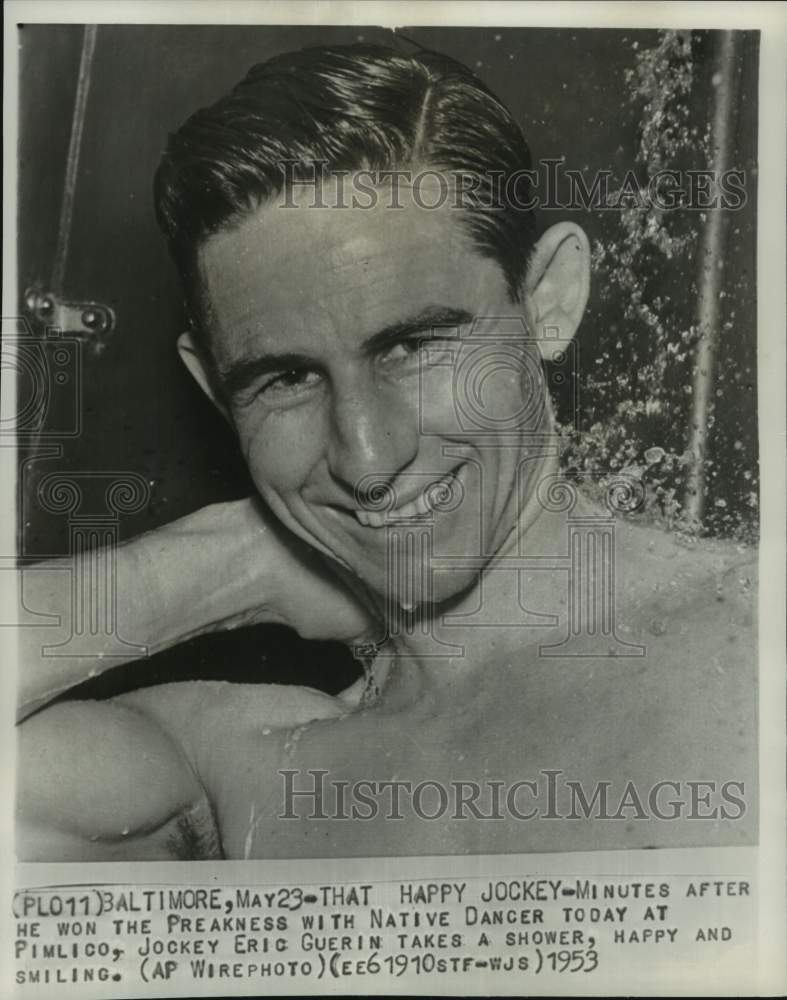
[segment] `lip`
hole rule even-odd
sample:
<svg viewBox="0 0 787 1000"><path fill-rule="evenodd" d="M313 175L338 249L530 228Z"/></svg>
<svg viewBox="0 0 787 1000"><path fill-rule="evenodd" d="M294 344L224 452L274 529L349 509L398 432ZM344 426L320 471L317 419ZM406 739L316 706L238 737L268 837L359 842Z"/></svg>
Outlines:
<svg viewBox="0 0 787 1000"><path fill-rule="evenodd" d="M457 481L463 465L459 465L438 479L432 480L423 489L394 508L381 511L369 510L361 508L354 508L350 511L361 526L377 529L384 527L388 524L406 520L422 518L432 513L440 511L440 506L434 503L430 498L444 485L450 492L453 483Z"/></svg>

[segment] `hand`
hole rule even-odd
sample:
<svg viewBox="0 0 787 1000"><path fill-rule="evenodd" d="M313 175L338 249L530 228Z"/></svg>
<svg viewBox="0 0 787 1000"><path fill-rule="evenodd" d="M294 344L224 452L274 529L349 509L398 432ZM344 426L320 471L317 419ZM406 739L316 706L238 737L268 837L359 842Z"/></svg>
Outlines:
<svg viewBox="0 0 787 1000"><path fill-rule="evenodd" d="M209 506L170 526L174 530L181 524L191 538L183 539L184 561L191 562L189 547L195 545L221 554L205 596L211 603L211 630L220 630L255 624L276 622L292 627L304 638L352 644L380 640L383 634L382 621L371 612L372 603L361 600L362 588L349 586L340 575L343 571L284 527L257 497Z"/></svg>
<svg viewBox="0 0 787 1000"><path fill-rule="evenodd" d="M112 558L116 633L127 645L118 650L114 634L91 636L92 642L69 656L47 656L44 648L68 639L72 628L71 580L79 574L74 560L51 560L20 571L19 594L24 596L25 608L61 618L62 629L53 636L51 626L19 628L18 718L23 719L65 691L106 670L162 650L202 634L251 624L278 623L290 625L306 638L362 644L382 639L383 627L348 585L342 582L325 559L281 526L260 500L252 499L212 505L120 545ZM74 559L88 562L93 556L88 553Z"/></svg>

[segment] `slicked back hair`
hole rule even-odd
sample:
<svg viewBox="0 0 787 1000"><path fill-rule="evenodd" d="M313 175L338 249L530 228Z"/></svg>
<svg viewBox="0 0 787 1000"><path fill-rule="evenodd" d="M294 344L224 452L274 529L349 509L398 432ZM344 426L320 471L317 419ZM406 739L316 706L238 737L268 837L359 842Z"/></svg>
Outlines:
<svg viewBox="0 0 787 1000"><path fill-rule="evenodd" d="M499 99L464 65L446 56L424 49L405 56L383 46L358 45L310 48L276 56L254 67L228 95L190 117L170 138L156 174L154 187L156 214L182 278L195 334L204 336L197 252L211 234L230 228L265 203L281 194L287 178L296 183L314 178L314 163L323 163L329 171L426 169L481 178L482 186L464 200L460 216L480 254L496 261L505 275L512 300L517 302L535 236L534 212L519 208L531 161L522 131ZM521 173L516 206L492 195L493 181Z"/></svg>

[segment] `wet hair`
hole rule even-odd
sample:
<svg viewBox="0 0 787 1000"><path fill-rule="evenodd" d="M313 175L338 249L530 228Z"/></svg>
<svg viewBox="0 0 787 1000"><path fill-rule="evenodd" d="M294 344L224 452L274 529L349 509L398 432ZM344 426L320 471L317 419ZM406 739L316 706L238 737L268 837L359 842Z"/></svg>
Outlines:
<svg viewBox="0 0 787 1000"><path fill-rule="evenodd" d="M208 108L197 111L170 138L156 174L154 188L156 214L184 284L187 306L196 334L201 335L205 320L196 255L208 236L232 227L262 204L280 195L286 182L313 179L315 162L332 171L427 169L481 178L481 186L462 200L461 218L480 254L496 261L505 275L512 301L517 301L535 238L535 214L518 206L526 203L530 154L521 130L501 101L464 64L426 49L403 55L383 46L359 45L309 48L277 56L253 67L235 89ZM517 205L498 200L491 187L517 172Z"/></svg>

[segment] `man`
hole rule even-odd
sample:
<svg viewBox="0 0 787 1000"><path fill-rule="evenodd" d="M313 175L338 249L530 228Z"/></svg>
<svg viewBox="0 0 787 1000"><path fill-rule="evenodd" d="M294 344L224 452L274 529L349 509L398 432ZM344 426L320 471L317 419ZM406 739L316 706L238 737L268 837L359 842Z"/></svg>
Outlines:
<svg viewBox="0 0 787 1000"><path fill-rule="evenodd" d="M589 294L589 248L582 230L566 221L537 236L526 196L527 146L509 112L467 69L433 52L404 57L379 48L356 46L287 54L255 68L229 96L194 116L172 137L155 183L158 215L183 279L191 326L177 343L185 364L234 429L260 497L207 508L121 547L116 557L120 636L154 652L197 634L254 622L282 622L308 637L346 641L363 657L367 679L335 698L304 688L200 682L163 685L102 702L47 702L108 662L45 659L35 629L24 630L20 685L19 855L26 859L54 860L427 854L742 843L753 837L754 696L749 567L731 545L713 542L692 548L596 509L557 478L553 420L540 362L575 335ZM27 606L66 616L69 581L55 563L24 574Z"/></svg>

